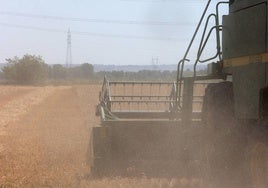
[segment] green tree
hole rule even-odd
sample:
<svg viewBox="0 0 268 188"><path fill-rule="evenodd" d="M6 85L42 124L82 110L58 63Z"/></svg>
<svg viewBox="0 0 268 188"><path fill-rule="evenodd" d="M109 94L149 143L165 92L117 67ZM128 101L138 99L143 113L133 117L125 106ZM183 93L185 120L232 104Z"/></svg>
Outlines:
<svg viewBox="0 0 268 188"><path fill-rule="evenodd" d="M93 77L94 73L94 69L93 65L92 65L88 63L85 63L81 65L80 64L79 71L80 69L79 73L80 71L80 76L85 79L89 79Z"/></svg>
<svg viewBox="0 0 268 188"><path fill-rule="evenodd" d="M72 79L83 79L88 80L93 78L94 76L94 69L93 65L92 65L88 63L83 63L85 64L81 64L81 65L69 68L68 69L69 78Z"/></svg>
<svg viewBox="0 0 268 188"><path fill-rule="evenodd" d="M51 69L52 73L51 73L52 75L51 76L52 78L57 80L60 79L65 79L67 75L67 71L65 67L63 65L59 64L56 64L52 66L52 71Z"/></svg>
<svg viewBox="0 0 268 188"><path fill-rule="evenodd" d="M49 68L47 64L45 64L44 60L39 56L32 55L26 54L21 59L17 57L15 57L12 59L6 59L7 63L7 66L3 67L2 70L7 81L12 82L18 84L33 84L42 83L47 80L48 76Z"/></svg>

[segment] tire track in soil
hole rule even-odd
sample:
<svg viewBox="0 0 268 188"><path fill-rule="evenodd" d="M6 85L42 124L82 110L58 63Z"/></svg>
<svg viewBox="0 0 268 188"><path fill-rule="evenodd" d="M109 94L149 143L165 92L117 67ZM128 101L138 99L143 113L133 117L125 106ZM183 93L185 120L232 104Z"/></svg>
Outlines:
<svg viewBox="0 0 268 188"><path fill-rule="evenodd" d="M28 94L33 91L34 91L34 88L19 87L5 86L0 86L0 109L3 108L1 109L5 108L6 104L7 106L9 102L14 101ZM7 121L3 120L3 117L1 117L0 126L0 136L2 136L6 135L6 131L4 129L7 125ZM0 154L3 150L4 152L4 147L0 144Z"/></svg>
<svg viewBox="0 0 268 188"><path fill-rule="evenodd" d="M37 88L31 87L7 86L0 86L0 108L7 104L9 102L13 100L15 100L35 90Z"/></svg>

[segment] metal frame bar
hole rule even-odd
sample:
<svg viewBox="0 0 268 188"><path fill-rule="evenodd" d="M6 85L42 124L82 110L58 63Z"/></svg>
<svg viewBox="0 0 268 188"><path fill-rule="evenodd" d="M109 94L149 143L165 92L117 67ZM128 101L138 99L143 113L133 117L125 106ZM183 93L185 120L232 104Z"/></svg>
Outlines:
<svg viewBox="0 0 268 188"><path fill-rule="evenodd" d="M205 62L217 58L215 57L219 57L220 61L222 59L221 54L220 35L219 33L221 29L221 27L219 24L219 6L222 4L230 3L226 1L221 1L223 2L218 2L216 6L216 14L210 14L207 19L200 44L197 55L197 59L195 64L194 67L194 80L196 76L196 64L199 62ZM184 55L183 59L179 61L177 68L177 79L176 83L177 87L177 103L176 105L178 110L181 110L182 108L180 99L182 94L182 87L183 77L184 63L186 62L190 62L190 61L187 57L190 50L198 32L206 14L209 6L210 6L211 0L208 0L207 4L205 8L198 24L191 40ZM217 48L217 53L214 57L206 59L207 60L200 60L201 55L203 51L209 37L214 29L216 29L216 36L217 42L216 40ZM215 25L212 29L211 27L209 34L206 38L204 45L203 43L205 35L208 25L209 21L212 16L216 17L215 18Z"/></svg>
<svg viewBox="0 0 268 188"><path fill-rule="evenodd" d="M205 16L211 2L211 0L208 0L207 4L200 19L195 31L191 40L187 48L184 56L182 60L179 61L177 69L177 95L178 100L176 105L178 109L176 110L181 110L182 106L181 108L180 102L181 103L180 99L181 93L182 82L184 66L185 61L188 61L189 63L189 59L187 59L188 54L190 50L198 32L201 25Z"/></svg>

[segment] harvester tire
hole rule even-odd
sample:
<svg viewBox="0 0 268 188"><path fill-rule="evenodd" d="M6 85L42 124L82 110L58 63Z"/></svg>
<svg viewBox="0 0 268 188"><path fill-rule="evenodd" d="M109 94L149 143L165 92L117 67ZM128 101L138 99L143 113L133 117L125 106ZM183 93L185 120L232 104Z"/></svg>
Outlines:
<svg viewBox="0 0 268 188"><path fill-rule="evenodd" d="M245 179L248 179L245 168L246 155L245 154L247 142L247 139L245 135L241 133L239 124L236 122L234 114L234 107L233 86L231 82L221 82L219 83L209 84L206 89L204 98L203 109L203 119L206 129L206 146L205 157L207 165L205 172L206 176L205 178L212 187L222 188L233 187L231 188L247 187L247 183L245 183Z"/></svg>
<svg viewBox="0 0 268 188"><path fill-rule="evenodd" d="M205 93L202 112L203 112L203 116L202 118L204 123L206 124L209 131L214 131L222 128L226 130L226 127L230 128L235 125L234 110L233 86L231 82L222 82L220 83L212 83L208 85L205 91Z"/></svg>

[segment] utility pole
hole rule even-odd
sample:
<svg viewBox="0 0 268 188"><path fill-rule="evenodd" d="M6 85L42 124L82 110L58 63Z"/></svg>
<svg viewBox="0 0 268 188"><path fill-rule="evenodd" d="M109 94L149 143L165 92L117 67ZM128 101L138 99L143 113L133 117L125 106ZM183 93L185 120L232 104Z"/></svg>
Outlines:
<svg viewBox="0 0 268 188"><path fill-rule="evenodd" d="M154 56L152 59L152 65L154 70L156 70L158 67L159 62L159 58L157 57L155 58Z"/></svg>
<svg viewBox="0 0 268 188"><path fill-rule="evenodd" d="M71 66L72 64L72 57L71 42L71 32L69 27L67 35L67 45L66 60L66 66L67 68Z"/></svg>

